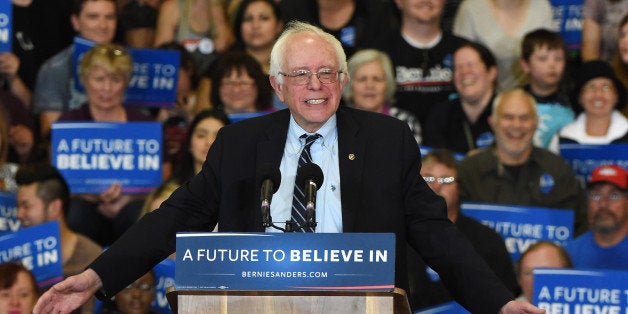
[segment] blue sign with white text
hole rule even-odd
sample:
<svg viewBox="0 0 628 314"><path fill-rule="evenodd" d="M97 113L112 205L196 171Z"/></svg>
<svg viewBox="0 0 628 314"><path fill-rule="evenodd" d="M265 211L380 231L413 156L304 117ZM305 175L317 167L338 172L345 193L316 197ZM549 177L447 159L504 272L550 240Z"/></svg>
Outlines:
<svg viewBox="0 0 628 314"><path fill-rule="evenodd" d="M394 287L395 247L395 234L377 233L184 233L177 233L176 280L176 290L346 290L391 291Z"/></svg>
<svg viewBox="0 0 628 314"><path fill-rule="evenodd" d="M153 269L156 279L156 293L155 299L152 305L152 310L161 313L167 314L172 312L169 305L166 295L167 289L169 287L175 286L174 280L175 276L175 261L169 258L167 258L155 266Z"/></svg>
<svg viewBox="0 0 628 314"><path fill-rule="evenodd" d="M12 11L12 5L11 1L0 1L0 52L12 52L12 26L13 22Z"/></svg>
<svg viewBox="0 0 628 314"><path fill-rule="evenodd" d="M17 218L16 194L0 191L0 235L11 232L17 231L20 227L20 222Z"/></svg>
<svg viewBox="0 0 628 314"><path fill-rule="evenodd" d="M160 122L136 122L114 123L86 122L57 122L52 124L52 162L68 182L72 193L100 193L108 188L112 183L121 183L123 193L147 193L161 183L162 132Z"/></svg>
<svg viewBox="0 0 628 314"><path fill-rule="evenodd" d="M576 314L593 313L620 314L628 313L628 272L624 271L599 270L591 269L552 269L545 268L534 270L533 299L533 303L548 313L572 313Z"/></svg>
<svg viewBox="0 0 628 314"><path fill-rule="evenodd" d="M571 167L578 179L584 187L592 171L596 168L603 165L612 164L618 165L628 169L628 144L589 145L577 144L560 144L560 154L567 162Z"/></svg>
<svg viewBox="0 0 628 314"><path fill-rule="evenodd" d="M62 263L58 221L46 223L22 229L16 232L7 234L0 236L0 263L11 262L19 262L32 272L41 288L49 287L63 279L62 272Z"/></svg>
<svg viewBox="0 0 628 314"><path fill-rule="evenodd" d="M567 47L570 52L577 52L580 50L582 42L582 29L583 17L582 12L583 4L583 0L551 0L553 15L553 29L558 30Z"/></svg>
<svg viewBox="0 0 628 314"><path fill-rule="evenodd" d="M574 214L572 210L552 209L540 207L509 205L505 205L474 203L463 203L461 207L462 213L477 220L491 228L501 235L505 242L506 247L510 254L512 261L517 261L522 253L531 245L540 240L545 240L554 242L562 246L573 237Z"/></svg>
<svg viewBox="0 0 628 314"><path fill-rule="evenodd" d="M126 92L125 105L138 105L148 107L154 107L173 108L176 102L176 89L177 85L180 60L180 52L175 50L142 49L136 48L125 48L131 56L133 63L133 72ZM76 90L84 92L84 88L80 82L78 72L80 61L85 53L95 44L83 38L76 37L74 43L73 61L76 66L73 74Z"/></svg>

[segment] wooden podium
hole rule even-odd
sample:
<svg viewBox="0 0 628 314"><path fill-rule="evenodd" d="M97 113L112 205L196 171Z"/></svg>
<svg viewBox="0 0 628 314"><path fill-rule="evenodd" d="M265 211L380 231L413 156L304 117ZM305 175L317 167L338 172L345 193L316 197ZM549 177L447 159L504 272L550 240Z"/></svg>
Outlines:
<svg viewBox="0 0 628 314"><path fill-rule="evenodd" d="M406 293L403 289L396 288L391 292L339 291L240 291L226 290L177 291L172 287L168 289L167 296L170 306L174 313L273 313L309 313L313 314L342 313L391 313L410 314L411 312Z"/></svg>

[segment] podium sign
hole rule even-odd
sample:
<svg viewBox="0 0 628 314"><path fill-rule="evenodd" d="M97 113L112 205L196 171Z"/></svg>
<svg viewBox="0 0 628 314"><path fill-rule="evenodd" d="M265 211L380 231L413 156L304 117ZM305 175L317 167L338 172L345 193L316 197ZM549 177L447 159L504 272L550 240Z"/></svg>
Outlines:
<svg viewBox="0 0 628 314"><path fill-rule="evenodd" d="M628 313L628 271L623 271L584 269L544 269L534 269L533 303L550 313L615 313L620 314Z"/></svg>
<svg viewBox="0 0 628 314"><path fill-rule="evenodd" d="M177 238L175 280L176 290L343 290L392 291L394 287L395 245L395 234L377 233L320 233L316 234L300 233L178 233Z"/></svg>

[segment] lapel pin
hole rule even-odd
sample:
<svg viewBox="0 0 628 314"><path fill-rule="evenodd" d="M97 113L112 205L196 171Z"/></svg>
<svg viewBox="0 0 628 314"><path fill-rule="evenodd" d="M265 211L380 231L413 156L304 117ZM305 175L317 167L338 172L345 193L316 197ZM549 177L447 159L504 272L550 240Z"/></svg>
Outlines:
<svg viewBox="0 0 628 314"><path fill-rule="evenodd" d="M348 155L349 160L353 160L351 161L355 160L355 155L352 153Z"/></svg>

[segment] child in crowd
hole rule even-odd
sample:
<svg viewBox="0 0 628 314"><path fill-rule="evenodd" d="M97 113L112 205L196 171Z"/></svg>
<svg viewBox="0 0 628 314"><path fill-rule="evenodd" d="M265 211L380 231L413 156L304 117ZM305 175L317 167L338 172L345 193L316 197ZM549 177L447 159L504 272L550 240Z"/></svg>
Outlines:
<svg viewBox="0 0 628 314"><path fill-rule="evenodd" d="M538 29L527 34L522 41L522 56L520 62L522 69L527 76L529 83L523 88L537 100L537 113L539 121L534 137L534 145L543 148L547 148L553 136L564 126L574 120L575 115L572 109L570 100L563 79L566 66L566 57L567 51L563 40L558 33L544 29Z"/></svg>

